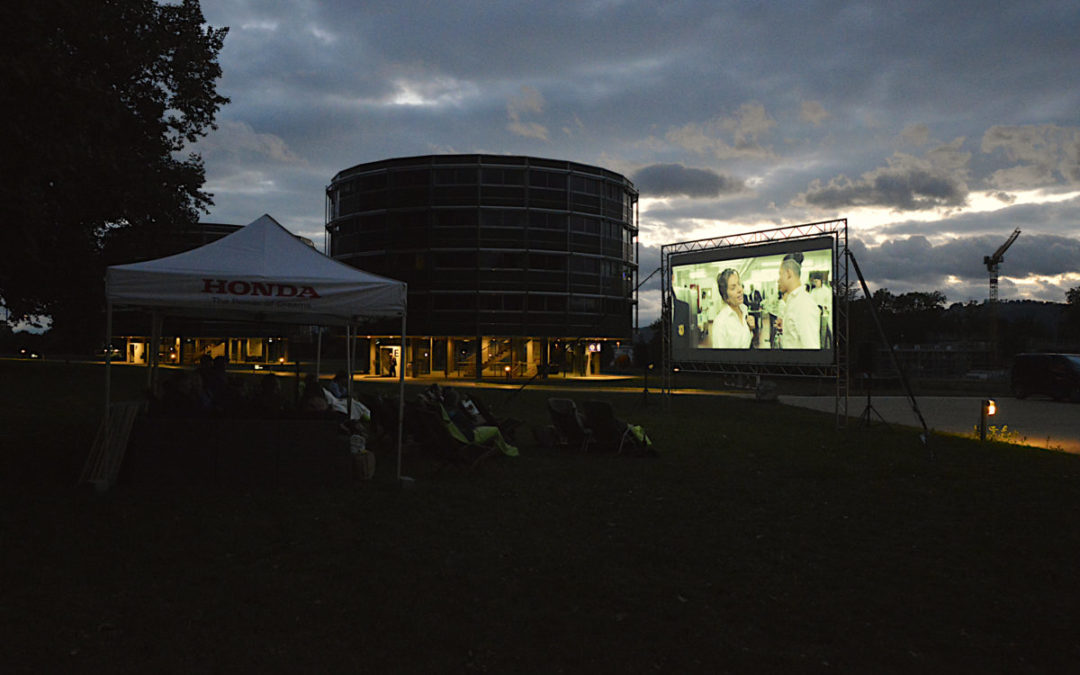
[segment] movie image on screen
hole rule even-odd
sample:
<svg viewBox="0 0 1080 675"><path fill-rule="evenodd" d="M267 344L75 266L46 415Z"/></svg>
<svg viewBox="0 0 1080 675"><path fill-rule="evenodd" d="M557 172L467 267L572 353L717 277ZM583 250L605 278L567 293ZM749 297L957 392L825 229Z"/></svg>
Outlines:
<svg viewBox="0 0 1080 675"><path fill-rule="evenodd" d="M790 240L761 245L732 247L698 251L671 257L671 339L673 360L751 363L832 363L833 357L834 240L831 236L805 240Z"/></svg>

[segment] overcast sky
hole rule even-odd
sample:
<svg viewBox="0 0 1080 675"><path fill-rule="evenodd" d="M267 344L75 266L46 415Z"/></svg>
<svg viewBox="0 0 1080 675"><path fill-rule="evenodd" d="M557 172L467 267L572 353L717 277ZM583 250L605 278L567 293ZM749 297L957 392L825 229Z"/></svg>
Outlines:
<svg viewBox="0 0 1080 675"><path fill-rule="evenodd" d="M392 157L439 153L517 154L578 161L611 169L629 177L640 191L641 279L658 266L660 245L835 218L848 218L853 251L872 286L894 291L941 290L951 302L987 297L987 272L982 262L1019 226L1022 233L1001 264L1000 297L1063 301L1066 289L1080 285L1080 16L1076 1L974 2L953 1L760 3L705 1L442 2L432 1L202 0L209 25L230 28L220 59L224 74L218 90L233 101L218 114L219 129L199 143L215 205L204 221L245 224L267 212L292 231L323 242L324 189L336 172L357 164ZM659 315L658 277L643 288L641 324Z"/></svg>

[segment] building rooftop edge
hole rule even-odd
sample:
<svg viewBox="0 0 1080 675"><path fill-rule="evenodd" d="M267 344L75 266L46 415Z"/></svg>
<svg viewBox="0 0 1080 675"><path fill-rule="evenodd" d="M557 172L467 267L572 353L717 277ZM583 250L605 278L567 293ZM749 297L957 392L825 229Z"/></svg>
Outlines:
<svg viewBox="0 0 1080 675"><path fill-rule="evenodd" d="M482 153L447 153L394 157L360 163L338 171L331 180L332 184L353 174L383 168L390 168L396 165L424 164L431 167L448 166L456 163L483 165L485 157L491 159L491 164L507 166L507 160L519 160L522 165L535 165L541 168L562 168L568 171L579 169L593 170L591 172L619 179L634 189L632 181L618 172L596 165L575 161L527 155Z"/></svg>

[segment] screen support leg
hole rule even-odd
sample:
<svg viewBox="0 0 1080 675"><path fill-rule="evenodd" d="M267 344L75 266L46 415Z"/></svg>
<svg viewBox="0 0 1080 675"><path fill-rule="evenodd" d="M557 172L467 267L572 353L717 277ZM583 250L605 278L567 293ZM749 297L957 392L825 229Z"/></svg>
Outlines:
<svg viewBox="0 0 1080 675"><path fill-rule="evenodd" d="M866 384L866 406L860 417L860 426L867 427L871 426L873 423L872 415L876 415L879 421L887 427L889 427L887 422L876 408L872 405L872 385L873 377L869 374L865 376Z"/></svg>
<svg viewBox="0 0 1080 675"><path fill-rule="evenodd" d="M845 252L851 262L860 282L862 290L881 341L887 346L892 364L899 375L912 409L919 420L923 430L920 439L924 445L928 445L929 439L929 430L911 388L905 372L899 365L891 343L886 336L879 316L873 303L867 284L853 253L849 247Z"/></svg>

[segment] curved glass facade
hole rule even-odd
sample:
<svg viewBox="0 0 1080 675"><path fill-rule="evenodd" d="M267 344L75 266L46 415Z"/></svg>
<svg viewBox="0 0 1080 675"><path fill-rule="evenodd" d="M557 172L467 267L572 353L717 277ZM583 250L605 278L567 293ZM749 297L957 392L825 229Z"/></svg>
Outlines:
<svg viewBox="0 0 1080 675"><path fill-rule="evenodd" d="M482 155L435 155L393 159L359 165L337 173L327 190L329 252L333 258L367 271L406 281L409 286L409 331L411 335L589 340L630 338L637 266L635 250L637 192L627 178L602 168L564 161L516 156Z"/></svg>

